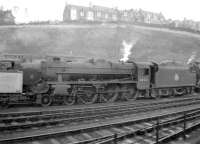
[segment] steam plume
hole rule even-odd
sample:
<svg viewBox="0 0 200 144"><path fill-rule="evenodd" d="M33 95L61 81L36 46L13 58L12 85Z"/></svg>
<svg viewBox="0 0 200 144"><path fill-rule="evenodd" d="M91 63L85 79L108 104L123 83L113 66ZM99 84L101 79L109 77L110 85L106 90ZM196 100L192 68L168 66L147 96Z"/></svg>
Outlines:
<svg viewBox="0 0 200 144"><path fill-rule="evenodd" d="M193 62L196 58L196 52L193 52L189 59L188 58L187 64L189 64Z"/></svg>
<svg viewBox="0 0 200 144"><path fill-rule="evenodd" d="M131 50L135 44L136 44L137 40L133 42L127 43L124 39L122 42L122 46L123 46L121 50L123 55L123 57L119 60L124 62L128 61L129 57L131 53Z"/></svg>

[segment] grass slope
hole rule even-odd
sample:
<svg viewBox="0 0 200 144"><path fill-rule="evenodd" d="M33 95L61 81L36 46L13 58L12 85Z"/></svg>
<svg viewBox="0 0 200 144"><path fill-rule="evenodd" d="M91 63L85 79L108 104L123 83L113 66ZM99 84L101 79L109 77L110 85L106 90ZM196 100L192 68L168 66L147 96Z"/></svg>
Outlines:
<svg viewBox="0 0 200 144"><path fill-rule="evenodd" d="M87 26L89 25L82 26L62 25L57 26L16 26L0 27L0 51L10 53L17 53L42 55L47 54L58 54L65 55L82 56L90 58L102 58L112 60L119 60L122 56L121 49L123 40L134 43L132 50L131 58L138 60L146 61L146 60L159 62L165 60L174 60L179 61L186 62L192 53L192 52L196 52L198 58L200 55L200 36L183 32L179 32L152 28L148 28L136 26L99 25Z"/></svg>

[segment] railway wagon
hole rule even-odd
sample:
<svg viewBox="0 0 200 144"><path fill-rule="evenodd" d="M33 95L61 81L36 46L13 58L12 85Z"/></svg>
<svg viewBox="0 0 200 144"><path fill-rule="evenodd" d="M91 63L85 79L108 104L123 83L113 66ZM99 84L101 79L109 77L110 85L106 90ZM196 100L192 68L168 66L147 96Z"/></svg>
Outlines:
<svg viewBox="0 0 200 144"><path fill-rule="evenodd" d="M157 96L170 96L187 94L192 93L195 88L197 84L197 75L196 71L192 70L189 66L190 65L183 65L175 63L171 63L167 64L160 64L158 70L155 74L155 82L152 86L152 95Z"/></svg>
<svg viewBox="0 0 200 144"><path fill-rule="evenodd" d="M21 71L0 71L0 104L7 102L19 102L24 100L21 95L23 91L23 72Z"/></svg>

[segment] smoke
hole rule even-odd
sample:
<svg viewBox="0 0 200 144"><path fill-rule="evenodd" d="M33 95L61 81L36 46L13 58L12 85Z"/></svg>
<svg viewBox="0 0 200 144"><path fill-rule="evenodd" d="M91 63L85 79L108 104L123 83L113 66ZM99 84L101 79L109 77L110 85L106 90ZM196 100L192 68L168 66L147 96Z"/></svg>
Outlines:
<svg viewBox="0 0 200 144"><path fill-rule="evenodd" d="M129 43L124 40L122 42L122 46L123 46L121 50L123 57L119 60L124 62L128 61L129 57L131 53L131 49L133 48L137 41L137 40L130 42Z"/></svg>
<svg viewBox="0 0 200 144"><path fill-rule="evenodd" d="M188 58L187 64L189 64L193 62L196 58L197 53L195 52L193 52L189 59Z"/></svg>

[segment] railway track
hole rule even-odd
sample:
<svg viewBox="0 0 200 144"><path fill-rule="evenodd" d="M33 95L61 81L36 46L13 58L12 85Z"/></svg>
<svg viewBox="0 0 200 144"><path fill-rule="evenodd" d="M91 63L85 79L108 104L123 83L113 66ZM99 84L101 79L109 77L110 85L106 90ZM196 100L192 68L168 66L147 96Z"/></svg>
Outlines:
<svg viewBox="0 0 200 144"><path fill-rule="evenodd" d="M27 141L36 139L37 140L44 139L41 141L48 141L50 137L57 137L49 140L54 143L60 141L64 137L66 143L86 143L96 141L100 139L110 138L114 134L118 131L117 135L122 132L127 133L127 131L121 130L120 131L119 126L127 125L126 126L127 129L131 130L131 128L128 128L130 124L135 124L137 123L139 127L145 123L148 125L155 124L155 121L158 117L162 119L171 121L173 118L182 117L182 113L185 112L189 113L195 110L199 113L200 110L199 105L200 101L198 99L194 99L190 101L188 99L178 103L178 101L171 104L169 103L165 105L161 104L156 110L154 105L154 107L147 106L146 109L143 104L143 110L138 112L137 112L135 108L135 114L127 113L131 110L124 111L124 113L122 116L122 112L114 113L119 117L114 117L115 115L111 114L110 111L107 113L103 111L102 115L89 116L94 121L90 121L87 114L86 119L82 119L82 122L79 121L79 125L75 124L76 125L70 125L67 120L67 124L60 123L54 126L51 126L47 128L41 128L39 124L37 129L31 129L24 131L24 130L16 132L10 127L9 131L5 130L5 132L1 132L0 139L0 143L11 143L19 141ZM108 128L112 128L113 126L112 132L109 132ZM102 117L103 119L99 120L96 118L100 118L98 116ZM57 123L55 119L51 123ZM113 118L105 119L108 116ZM176 111L174 110L173 111L170 109L177 109ZM70 120L75 121L73 118ZM31 126L34 123L30 123ZM152 114L154 112L157 114ZM86 137L88 139L83 139ZM86 122L83 120L87 120ZM66 139L67 136L67 141Z"/></svg>
<svg viewBox="0 0 200 144"><path fill-rule="evenodd" d="M193 94L195 95L190 95L178 97L167 98L159 99L155 100L155 99L144 100L140 100L125 102L106 103L95 104L83 105L65 106L54 106L42 108L43 107L26 107L18 108L14 107L14 108L0 110L0 118L11 117L15 117L33 115L37 115L53 113L68 112L85 111L90 110L95 108L102 109L110 108L125 107L129 106L130 107L134 105L142 105L158 103L166 102L179 101L191 99L200 99L199 95L197 94Z"/></svg>
<svg viewBox="0 0 200 144"><path fill-rule="evenodd" d="M189 119L200 118L200 109L196 107L196 108L189 109L185 107L184 109L180 110L167 111L163 111L158 113L146 113L142 116L138 116L126 118L120 120L104 121L100 123L94 123L85 125L77 126L73 128L68 126L68 129L60 129L60 131L57 129L46 130L42 133L41 131L29 133L26 135L18 135L18 137L14 137L11 134L10 139L6 137L0 139L0 143L4 144L11 143L34 143L41 144L45 143L54 144L60 144L64 143L73 144L93 143L97 144L110 143L114 141L114 136L120 144L125 142L119 140L123 139L121 138L126 138L131 136L135 136L135 140L139 143L148 143L146 142L152 143L154 139L150 139L149 136L155 138L154 134L147 134L156 128L156 123L159 117L160 126L170 126L168 125L181 122L183 118L183 113L187 113L187 115L190 115ZM174 134L175 128L173 129L167 129ZM165 141L163 135L159 140ZM176 129L181 130L180 126ZM126 139L126 141L130 141L130 139ZM163 130L166 132L166 129ZM195 124L197 124L198 120Z"/></svg>
<svg viewBox="0 0 200 144"><path fill-rule="evenodd" d="M109 137L97 139L96 141L90 142L90 144L109 144L113 143L124 144L133 144L131 143L144 144L149 143L151 144L166 143L176 138L181 136L186 138L186 133L187 133L198 127L200 127L200 114L198 109L197 111L189 112L184 112L182 116L173 118L169 120L164 120L163 122L163 119L158 117L156 121L152 121L151 123L142 123L138 126L142 125L141 128L137 129L138 125L133 125L132 128L126 127L127 128L133 131L128 131L119 133L115 133Z"/></svg>
<svg viewBox="0 0 200 144"><path fill-rule="evenodd" d="M59 111L52 111L52 113L47 112L33 113L33 115L22 115L18 112L19 116L10 117L8 113L6 116L4 114L0 115L0 126L1 132L8 132L24 131L30 128L34 127L35 129L43 127L49 127L55 125L55 126L59 124L62 125L71 125L76 124L82 122L89 122L91 121L114 117L131 114L144 112L147 111L151 111L159 109L164 109L174 107L182 106L199 104L200 103L200 99L196 98L195 99L191 98L192 99L186 98L188 99L177 100L171 101L157 102L146 104L142 103L135 105L137 104L123 105L118 105L107 107L84 109L78 109L67 111L69 110L63 111L65 110ZM11 115L13 114L12 112ZM5 116L4 118L3 115Z"/></svg>

